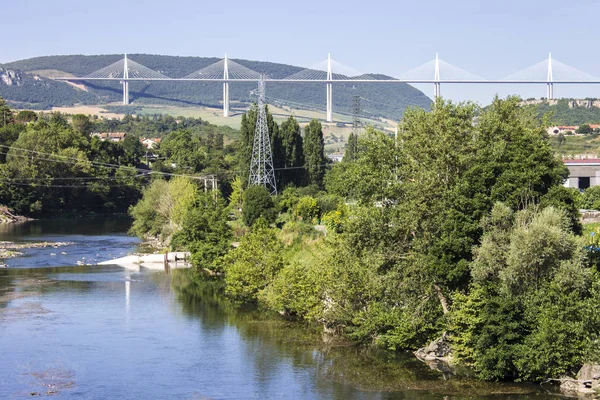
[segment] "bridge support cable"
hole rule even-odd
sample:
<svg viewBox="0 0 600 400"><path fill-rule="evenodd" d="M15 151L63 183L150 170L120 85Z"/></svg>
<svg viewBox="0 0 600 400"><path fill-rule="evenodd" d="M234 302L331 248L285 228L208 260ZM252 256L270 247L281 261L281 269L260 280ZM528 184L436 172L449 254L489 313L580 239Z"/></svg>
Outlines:
<svg viewBox="0 0 600 400"><path fill-rule="evenodd" d="M223 117L229 117L230 113L230 83L236 81L247 81L251 80L256 81L260 80L261 76L259 73L236 62L229 59L226 54L224 58L202 69L189 74L183 78L183 80L206 81L223 81Z"/></svg>
<svg viewBox="0 0 600 400"><path fill-rule="evenodd" d="M327 59L316 64L311 67L301 70L279 81L300 82L308 82L313 81L322 83L325 82L326 88L326 122L333 122L333 84L337 81L344 82L355 81L377 81L377 79L367 74L362 73L355 69L333 60L329 54Z"/></svg>
<svg viewBox="0 0 600 400"><path fill-rule="evenodd" d="M106 67L100 69L81 78L77 78L77 80L108 80L110 81L119 80L122 86L123 94L123 104L127 106L130 102L129 89L129 82L132 80L145 80L149 81L166 80L171 79L161 73L150 69L128 58L126 53L122 59ZM64 80L73 80L66 77Z"/></svg>
<svg viewBox="0 0 600 400"><path fill-rule="evenodd" d="M273 158L268 128L265 106L265 78L261 76L259 83L259 99L257 120L254 135L252 154L250 168L249 185L265 186L272 195L277 195L277 189L274 171Z"/></svg>
<svg viewBox="0 0 600 400"><path fill-rule="evenodd" d="M395 77L399 82L418 83L434 83L434 99L441 96L441 83L445 82L450 83L455 83L459 82L464 83L486 83L487 80L477 75L444 61L436 54L435 59L410 70Z"/></svg>
<svg viewBox="0 0 600 400"><path fill-rule="evenodd" d="M600 83L600 78L597 77L553 59L550 52L548 59L521 70L503 78L500 82L504 82L517 84L521 83L534 84L545 84L547 90L546 94L549 101L554 99L554 84Z"/></svg>

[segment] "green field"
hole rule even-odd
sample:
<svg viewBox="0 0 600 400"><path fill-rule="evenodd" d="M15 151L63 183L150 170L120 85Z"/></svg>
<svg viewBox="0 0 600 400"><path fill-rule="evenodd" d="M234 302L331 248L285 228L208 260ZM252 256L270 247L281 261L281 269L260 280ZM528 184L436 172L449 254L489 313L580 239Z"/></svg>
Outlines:
<svg viewBox="0 0 600 400"><path fill-rule="evenodd" d="M352 116L334 113L334 123L325 122L325 111L294 109L287 107L280 107L269 104L269 109L277 123L280 124L292 114L304 128L314 117L322 122L326 153L333 153L344 150L348 137L352 131ZM241 125L241 117L247 109L231 109L231 116L227 118L223 117L222 109L218 108L198 107L155 106L133 106L129 112L144 115L163 114L175 117L200 118L212 124L231 127L238 130ZM68 114L93 114L111 118L123 116L127 106L123 107L119 103L110 104L119 111L103 108L107 106L85 106L56 108L57 111ZM373 126L375 129L393 134L396 130L397 122L389 120L361 118L363 125ZM340 121L345 126L337 126Z"/></svg>
<svg viewBox="0 0 600 400"><path fill-rule="evenodd" d="M566 158L571 158L577 156L586 156L592 158L600 156L600 136L596 135L570 135L564 137L565 141L561 143L557 136L550 137L550 141L552 146L561 157Z"/></svg>
<svg viewBox="0 0 600 400"><path fill-rule="evenodd" d="M324 121L325 113L321 111L309 110L293 109L289 107L280 107L269 105L269 110L273 115L276 122L280 124L292 114L299 122L301 126L308 124L314 118L318 119L322 121L326 152L331 153L344 150L348 137L352 131L351 125L353 117L346 115L334 113L334 123L328 123ZM229 126L235 129L239 129L241 124L241 116L245 111L245 109L231 109L231 117L225 118L222 114L222 109L201 107L200 108L188 107L154 106L148 106L141 109L140 114L144 115L161 114L167 114L175 117L179 116L200 118L212 124ZM395 132L396 124L392 121L386 120L362 119L363 124L372 126L379 130L386 131L390 133ZM343 127L337 126L337 122L342 122L347 125Z"/></svg>

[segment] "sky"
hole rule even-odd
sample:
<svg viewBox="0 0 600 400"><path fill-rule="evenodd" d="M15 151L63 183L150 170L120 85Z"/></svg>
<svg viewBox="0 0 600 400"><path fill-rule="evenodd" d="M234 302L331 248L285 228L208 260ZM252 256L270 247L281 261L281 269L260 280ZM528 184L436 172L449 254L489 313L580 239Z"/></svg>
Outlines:
<svg viewBox="0 0 600 400"><path fill-rule="evenodd" d="M21 0L4 2L0 10L4 39L0 51L0 63L44 55L142 53L188 56L220 57L227 53L229 57L283 63L309 67L325 59L330 52L333 59L362 72L375 72L395 76L433 59L436 53L445 61L488 79L501 78L546 59L551 51L553 58L590 74L600 76L600 54L595 30L600 9L600 1L582 0L527 0L385 1L379 0L357 1L302 0L298 1L268 1L114 0L96 2L77 0ZM446 85L441 88L443 96L458 101L471 100L487 104L496 93L502 96L517 92L524 98L546 96L546 86ZM600 86L555 85L555 97L600 97ZM433 85L419 85L426 95L433 96Z"/></svg>

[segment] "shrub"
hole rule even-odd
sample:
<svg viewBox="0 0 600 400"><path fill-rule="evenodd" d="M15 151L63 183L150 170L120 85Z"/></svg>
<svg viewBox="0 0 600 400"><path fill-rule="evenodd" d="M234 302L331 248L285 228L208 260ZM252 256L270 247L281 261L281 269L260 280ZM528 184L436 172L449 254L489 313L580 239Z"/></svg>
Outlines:
<svg viewBox="0 0 600 400"><path fill-rule="evenodd" d="M242 210L242 215L244 223L251 227L258 218L263 217L269 223L275 222L276 214L274 207L274 204L269 192L264 186L253 186L244 191L244 200Z"/></svg>
<svg viewBox="0 0 600 400"><path fill-rule="evenodd" d="M310 222L319 216L319 207L316 199L312 197L306 196L301 198L300 198L295 208L295 212L296 216L306 222Z"/></svg>
<svg viewBox="0 0 600 400"><path fill-rule="evenodd" d="M250 233L243 237L239 247L229 252L223 259L225 273L226 293L237 300L255 302L262 291L272 282L276 275L283 267L282 246L275 234L275 230L269 228L261 217L257 222Z"/></svg>

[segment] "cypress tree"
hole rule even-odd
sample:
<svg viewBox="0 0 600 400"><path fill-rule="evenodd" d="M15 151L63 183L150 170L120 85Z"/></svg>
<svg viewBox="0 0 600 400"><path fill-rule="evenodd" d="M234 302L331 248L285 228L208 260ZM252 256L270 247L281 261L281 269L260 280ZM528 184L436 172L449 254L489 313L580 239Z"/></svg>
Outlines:
<svg viewBox="0 0 600 400"><path fill-rule="evenodd" d="M314 118L305 129L304 140L303 139L304 154L308 179L308 183L322 187L325 170L326 158L324 154L324 142L321 122L315 119Z"/></svg>
<svg viewBox="0 0 600 400"><path fill-rule="evenodd" d="M300 168L293 167L302 167L304 163L303 145L300 126L292 115L287 120L283 122L279 130L276 143L278 147L276 152L274 147L274 155L276 168L294 168L292 169L276 171L276 176L278 180L278 187L282 188L291 183L297 186L301 186L304 182L304 171Z"/></svg>
<svg viewBox="0 0 600 400"><path fill-rule="evenodd" d="M349 161L355 161L358 157L358 137L356 134L352 133L349 136L347 145L343 160L344 162Z"/></svg>

